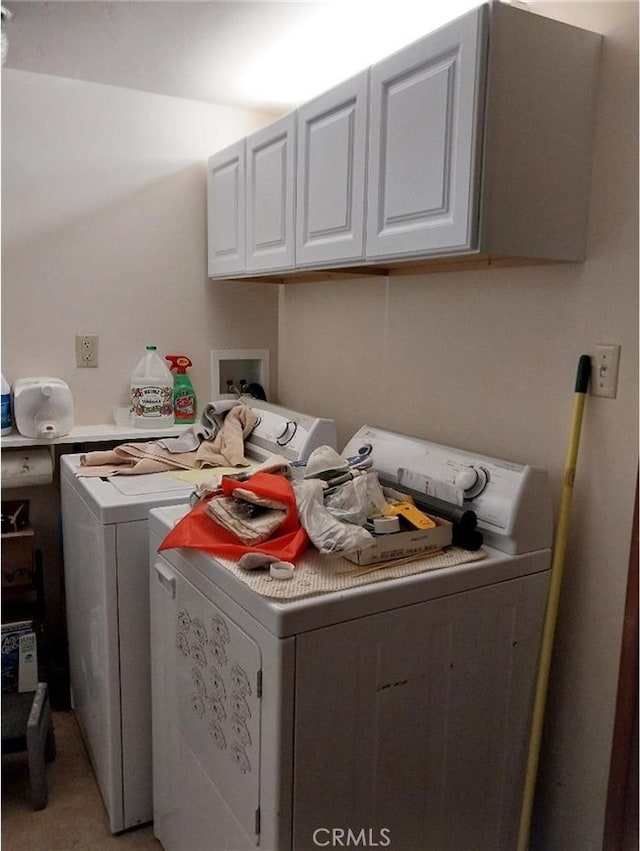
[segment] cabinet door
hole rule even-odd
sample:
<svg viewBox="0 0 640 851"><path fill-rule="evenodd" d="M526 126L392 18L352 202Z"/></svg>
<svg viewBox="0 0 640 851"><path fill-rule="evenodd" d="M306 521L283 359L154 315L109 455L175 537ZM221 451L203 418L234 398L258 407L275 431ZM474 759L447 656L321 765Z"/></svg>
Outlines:
<svg viewBox="0 0 640 851"><path fill-rule="evenodd" d="M298 113L298 137L296 241L296 266L363 258L364 241L364 200L366 160L368 95L368 70L299 108Z"/></svg>
<svg viewBox="0 0 640 851"><path fill-rule="evenodd" d="M154 831L166 851L205 849L209 851L249 851L259 844L261 721L261 701L258 689L261 654L256 641L167 562L153 553L153 546L150 574L153 743Z"/></svg>
<svg viewBox="0 0 640 851"><path fill-rule="evenodd" d="M211 156L208 161L208 275L217 277L244 272L245 238L245 139Z"/></svg>
<svg viewBox="0 0 640 851"><path fill-rule="evenodd" d="M400 849L511 851L516 847L537 663L548 584L548 571L345 622L303 634L297 638L295 696L294 848L312 848L314 837L324 840L330 835L324 828L339 825L366 829L379 845Z"/></svg>
<svg viewBox="0 0 640 851"><path fill-rule="evenodd" d="M293 267L295 253L294 249L295 157L295 113L291 114L247 138L246 143L246 224L247 228L246 261L246 271L266 271Z"/></svg>
<svg viewBox="0 0 640 851"><path fill-rule="evenodd" d="M367 257L375 258L472 249L476 243L481 131L487 35L487 7L483 6L431 34L372 67L370 103L370 142L368 180Z"/></svg>

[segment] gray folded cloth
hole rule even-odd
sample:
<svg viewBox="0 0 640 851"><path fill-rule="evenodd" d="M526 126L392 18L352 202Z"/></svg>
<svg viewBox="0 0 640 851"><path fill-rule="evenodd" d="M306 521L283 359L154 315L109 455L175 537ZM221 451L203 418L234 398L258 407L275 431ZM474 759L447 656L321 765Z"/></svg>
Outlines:
<svg viewBox="0 0 640 851"><path fill-rule="evenodd" d="M200 422L192 426L177 438L164 438L154 442L171 453L181 453L195 451L202 442L213 438L222 426L225 417L229 410L238 404L238 400L233 399L229 400L218 400L207 405L202 412Z"/></svg>

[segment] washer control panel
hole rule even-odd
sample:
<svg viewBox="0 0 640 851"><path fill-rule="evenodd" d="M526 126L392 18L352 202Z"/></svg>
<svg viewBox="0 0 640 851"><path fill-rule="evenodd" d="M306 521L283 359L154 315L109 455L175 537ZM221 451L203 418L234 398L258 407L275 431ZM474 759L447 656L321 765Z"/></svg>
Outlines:
<svg viewBox="0 0 640 851"><path fill-rule="evenodd" d="M414 491L474 511L487 544L509 553L526 552L551 546L552 533L551 502L547 472L543 468L517 464L366 425L352 437L342 453L347 458L371 448L374 469L382 477Z"/></svg>
<svg viewBox="0 0 640 851"><path fill-rule="evenodd" d="M239 400L251 407L258 418L258 423L246 441L247 455L262 460L273 454L279 454L291 461L307 460L311 452L320 445L328 445L336 449L336 433L335 424L332 419L320 418L285 408L281 406L254 399L242 398Z"/></svg>

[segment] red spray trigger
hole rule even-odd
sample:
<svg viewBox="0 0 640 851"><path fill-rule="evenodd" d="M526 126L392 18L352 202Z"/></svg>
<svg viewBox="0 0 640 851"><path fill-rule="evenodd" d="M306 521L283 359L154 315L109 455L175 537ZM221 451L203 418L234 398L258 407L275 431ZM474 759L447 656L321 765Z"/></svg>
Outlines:
<svg viewBox="0 0 640 851"><path fill-rule="evenodd" d="M189 358L183 355L166 355L165 359L171 362L170 370L176 369L178 374L186 374L186 369L193 365Z"/></svg>

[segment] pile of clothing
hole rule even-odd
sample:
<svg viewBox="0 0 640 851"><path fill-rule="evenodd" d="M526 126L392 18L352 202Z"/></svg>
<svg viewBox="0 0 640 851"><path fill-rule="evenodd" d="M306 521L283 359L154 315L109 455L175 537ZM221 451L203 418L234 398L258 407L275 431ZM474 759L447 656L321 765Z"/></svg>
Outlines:
<svg viewBox="0 0 640 851"><path fill-rule="evenodd" d="M290 463L281 456L273 456L252 471L223 476L220 483L203 481L194 491L191 509L164 539L160 549L195 548L217 555L238 559L238 565L249 568L267 566L275 561L294 563L311 543L322 554L345 554L365 549L375 543L371 519L385 514L391 504L404 500L406 496L382 487L377 475L371 469L370 449L353 458L345 459L329 446L321 446L312 452L306 464ZM142 443L127 443L108 451L83 454L77 476L113 476L222 467L247 467L251 464L244 454L244 442L258 423L258 417L252 408L235 400L220 400L205 407L199 423L177 437Z"/></svg>
<svg viewBox="0 0 640 851"><path fill-rule="evenodd" d="M131 475L180 470L196 470L210 467L227 466L248 466L250 462L244 456L244 442L256 426L259 418L252 408L233 400L220 400L205 407L199 423L189 428L178 437L143 443L125 443L112 450L89 452L82 456L80 468L76 471L78 476L98 476Z"/></svg>
<svg viewBox="0 0 640 851"><path fill-rule="evenodd" d="M248 477L224 476L218 490L201 494L201 499L164 539L160 549L187 547L201 549L216 555L242 557L251 554L294 563L311 542L321 553L334 553L363 548L374 543L374 537L365 527L368 517L383 510L386 500L376 474L367 470L371 463L369 458L346 460L328 446L321 446L312 453L306 466L294 468L303 474L296 479L290 466L281 469L280 458L273 459L280 472L269 472L264 468ZM254 558L239 562L244 566L258 566L261 560Z"/></svg>

